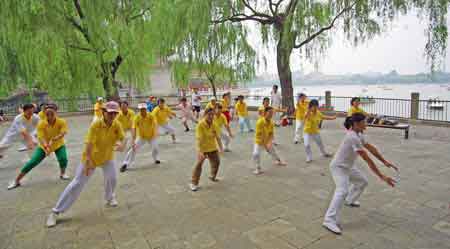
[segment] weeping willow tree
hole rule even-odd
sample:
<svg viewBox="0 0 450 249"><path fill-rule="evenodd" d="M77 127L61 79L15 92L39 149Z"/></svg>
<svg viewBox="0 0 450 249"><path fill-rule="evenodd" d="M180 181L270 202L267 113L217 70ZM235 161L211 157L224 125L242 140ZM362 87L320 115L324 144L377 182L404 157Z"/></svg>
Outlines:
<svg viewBox="0 0 450 249"><path fill-rule="evenodd" d="M189 79L193 72L206 79L212 89L214 97L216 97L216 89L220 86L228 86L235 85L239 82L244 82L250 80L255 74L255 52L246 39L246 33L241 24L225 24L227 25L208 26L206 34L195 32L188 33L185 38L176 49L175 56L180 59L173 63L172 69L176 85L185 87L189 82Z"/></svg>
<svg viewBox="0 0 450 249"><path fill-rule="evenodd" d="M47 0L3 0L0 9L2 20L0 27L0 94L5 95L22 85L28 88L36 88L46 90L53 96L64 97L86 95L101 95L105 94L109 97L118 96L118 79L125 81L135 87L140 88L145 87L150 66L153 60L155 49L158 45L158 40L153 37L151 18L152 6L148 0L67 0L63 1Z"/></svg>
<svg viewBox="0 0 450 249"><path fill-rule="evenodd" d="M427 41L425 48L425 54L432 72L440 67L446 51L448 33L446 23L447 10L449 5L449 0L230 0L226 1L218 0L195 0L211 13L211 23L218 25L226 25L230 23L255 22L259 28L263 43L268 46L275 43L278 74L283 96L283 105L292 110L294 105L293 96L292 77L290 65L291 56L295 50L304 58L312 60L325 51L329 46L333 37L331 31L336 27L340 27L351 44L356 45L372 38L383 30L387 30L390 24L400 15L415 12L428 23L426 31Z"/></svg>

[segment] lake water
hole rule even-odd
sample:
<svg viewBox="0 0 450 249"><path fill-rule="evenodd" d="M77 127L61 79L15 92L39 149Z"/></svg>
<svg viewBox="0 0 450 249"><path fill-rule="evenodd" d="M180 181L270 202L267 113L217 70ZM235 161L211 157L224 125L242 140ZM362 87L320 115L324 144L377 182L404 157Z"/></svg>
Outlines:
<svg viewBox="0 0 450 249"><path fill-rule="evenodd" d="M374 103L363 104L363 108L368 112L383 115L409 118L411 111L411 104L409 100L411 99L411 93L415 92L419 93L421 100L419 104L419 118L429 120L450 121L450 101L450 84L393 84L371 85L315 85L294 86L294 94L296 95L301 92L305 93L309 96L321 96L320 103L324 103L325 91L331 91L332 96L337 98L332 98L332 104L337 111L345 111L350 107L349 98L340 98L341 97L366 96L376 98L385 98L390 100L384 100L376 99ZM270 96L271 87L261 87L253 86L248 88L250 95L257 96ZM428 101L431 98L437 98L441 101L442 108L436 109L430 107ZM249 98L249 105L260 105L262 100L258 98Z"/></svg>

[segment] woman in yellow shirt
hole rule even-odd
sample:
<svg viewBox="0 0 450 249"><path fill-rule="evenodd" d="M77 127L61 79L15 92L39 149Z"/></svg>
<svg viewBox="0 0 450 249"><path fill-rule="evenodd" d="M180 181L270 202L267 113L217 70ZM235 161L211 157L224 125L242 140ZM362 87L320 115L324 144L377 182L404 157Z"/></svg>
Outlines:
<svg viewBox="0 0 450 249"><path fill-rule="evenodd" d="M274 135L274 123L272 119L274 111L273 107L267 106L264 111L264 116L259 118L256 124L255 140L254 149L252 157L256 165L254 172L255 175L258 175L264 172L261 169L261 161L260 157L261 151L265 150L270 154L277 165L281 166L285 166L287 164L281 160L276 151L274 147L273 141Z"/></svg>
<svg viewBox="0 0 450 249"><path fill-rule="evenodd" d="M169 108L171 107L166 106L165 101L163 98L159 98L161 99L158 99L158 106L152 110L152 115L155 117L161 133L167 133L171 135L173 143L175 144L176 142L175 130L169 123L169 119L171 119L177 115Z"/></svg>
<svg viewBox="0 0 450 249"><path fill-rule="evenodd" d="M197 191L199 187L198 186L202 170L202 166L205 160L208 159L211 167L211 175L209 179L214 182L218 182L217 175L219 169L220 161L219 152L223 151L222 150L222 145L221 141L217 132L217 128L214 124L213 120L215 115L214 109L207 108L204 113L204 117L198 124L196 128L196 141L198 153L197 158L197 162L193 170L191 183L190 184L190 189L193 191Z"/></svg>
<svg viewBox="0 0 450 249"><path fill-rule="evenodd" d="M263 100L262 104L258 109L259 118L260 117L264 117L265 109L265 108L270 106L270 98L268 97L264 97ZM286 109L282 109L276 108L272 106L271 107L273 108L273 112L285 112L288 110Z"/></svg>
<svg viewBox="0 0 450 249"><path fill-rule="evenodd" d="M152 156L155 164L161 164L158 156L159 154L157 139L158 134L157 131L157 125L156 118L152 114L147 112L147 108L146 103L138 103L139 114L135 116L133 122L131 131L132 137L131 147L128 151L123 163L122 167L120 169L121 172L125 172L128 166L134 162L136 153L145 143L152 145Z"/></svg>
<svg viewBox="0 0 450 249"><path fill-rule="evenodd" d="M68 210L78 198L81 192L93 173L97 168L101 168L103 171L105 187L105 199L108 206L114 207L118 205L115 195L115 189L117 181L114 156L114 149L118 142L123 141L124 137L123 131L119 122L115 119L119 112L119 106L117 102L110 101L105 104L103 110L103 118L95 122L90 126L85 143L86 143L81 162L76 170L75 178L73 179L60 196L59 199L48 218L46 224L49 227L55 226L58 214L62 213ZM122 151L124 147L122 142L115 150Z"/></svg>
<svg viewBox="0 0 450 249"><path fill-rule="evenodd" d="M324 157L331 157L333 154L327 153L322 142L320 134L319 125L322 120L332 120L336 119L336 116L329 116L323 115L318 109L320 103L316 100L311 100L308 106L308 110L305 116L304 127L304 141L305 149L307 157L306 162L309 163L313 160L312 159L311 140L314 140L318 146L321 152Z"/></svg>
<svg viewBox="0 0 450 249"><path fill-rule="evenodd" d="M222 110L223 110L223 108L221 104L217 104L215 111L215 116L213 121L217 128L217 133L220 137L223 143L224 147L224 152L231 152L229 145L233 136L231 130L230 125L225 115ZM226 133L223 128L224 126L227 131Z"/></svg>
<svg viewBox="0 0 450 249"><path fill-rule="evenodd" d="M231 93L229 92L227 92L223 94L222 99L222 104L221 102L222 107L222 111L226 118L228 123L230 123L231 119L230 109Z"/></svg>
<svg viewBox="0 0 450 249"><path fill-rule="evenodd" d="M129 108L129 105L127 101L121 101L120 104L120 111L116 119L121 125L124 132L126 138L125 138L123 144L124 142L125 146L128 144L129 137L131 133L132 126L135 115L134 111L133 110Z"/></svg>
<svg viewBox="0 0 450 249"><path fill-rule="evenodd" d="M309 102L305 93L300 93L298 96L295 113L296 119L295 136L294 140L294 144L298 144L298 143L303 141L303 137L304 121L306 113L308 109Z"/></svg>
<svg viewBox="0 0 450 249"><path fill-rule="evenodd" d="M103 117L102 108L103 110L104 101L103 97L98 97L95 105L94 106L94 117L93 122L97 121L97 120L102 118Z"/></svg>
<svg viewBox="0 0 450 249"><path fill-rule="evenodd" d="M35 167L39 165L47 156L54 152L58 161L60 169L60 179L65 180L71 179L65 173L68 162L66 148L64 138L68 130L66 120L57 117L57 106L54 104L49 104L43 107L43 111L47 117L39 122L37 126L37 136L39 143L39 145L34 152L30 160L24 165L16 179L8 185L8 190L21 186L21 179Z"/></svg>
<svg viewBox="0 0 450 249"><path fill-rule="evenodd" d="M245 127L246 125L249 132L253 132L254 131L251 127L250 125L250 121L248 117L248 112L247 105L244 100L244 96L243 95L239 95L238 97L238 101L235 106L235 111L239 119L239 122L240 132L243 133Z"/></svg>

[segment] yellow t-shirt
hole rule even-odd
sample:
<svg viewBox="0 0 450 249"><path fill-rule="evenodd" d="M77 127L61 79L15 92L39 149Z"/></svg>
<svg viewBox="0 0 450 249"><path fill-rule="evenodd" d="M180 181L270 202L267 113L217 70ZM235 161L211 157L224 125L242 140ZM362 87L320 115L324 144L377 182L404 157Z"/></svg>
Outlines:
<svg viewBox="0 0 450 249"><path fill-rule="evenodd" d="M311 115L307 118L305 118L304 123L304 133L311 134L315 134L319 133L319 126L320 122L323 118L323 116L321 112L317 110L317 111L315 114L311 113Z"/></svg>
<svg viewBox="0 0 450 249"><path fill-rule="evenodd" d="M103 104L102 104L98 102L97 102L94 107L95 116L99 118L102 118L103 116L102 107L103 109Z"/></svg>
<svg viewBox="0 0 450 249"><path fill-rule="evenodd" d="M222 128L226 125L228 124L226 117L224 114L220 114L220 116L215 115L214 118L213 122L216 126L218 130L218 132L221 132Z"/></svg>
<svg viewBox="0 0 450 249"><path fill-rule="evenodd" d="M230 100L228 99L222 99L221 103L222 105L222 112L226 112L229 111L230 104Z"/></svg>
<svg viewBox="0 0 450 249"><path fill-rule="evenodd" d="M135 115L134 111L130 109L129 108L127 114L124 114L121 110L116 118L116 119L121 125L123 130L126 131L131 129L133 124L133 122Z"/></svg>
<svg viewBox="0 0 450 249"><path fill-rule="evenodd" d="M352 106L348 111L348 112L347 116L349 117L356 113L361 113L367 116L367 114L362 108L358 107L356 107Z"/></svg>
<svg viewBox="0 0 450 249"><path fill-rule="evenodd" d="M308 109L309 101L304 101L302 102L297 102L296 107L296 120L304 120L305 116L306 113Z"/></svg>
<svg viewBox="0 0 450 249"><path fill-rule="evenodd" d="M137 133L137 136L144 139L151 139L157 136L157 124L156 119L151 113L147 113L146 117L143 117L139 112L139 114L135 116L133 123L133 128L135 128Z"/></svg>
<svg viewBox="0 0 450 249"><path fill-rule="evenodd" d="M267 121L264 117L260 117L257 121L256 123L255 142L255 143L259 145L263 145L263 146L270 142L270 139L272 139L274 135L274 122L271 120Z"/></svg>
<svg viewBox="0 0 450 249"><path fill-rule="evenodd" d="M92 144L92 151L91 158L93 163L92 167L97 167L101 166L108 161L113 160L114 156L114 147L117 142L124 139L124 133L120 123L115 119L109 128L103 120L98 120L91 125L89 129L85 142ZM86 147L85 147L82 158L82 162L86 163Z"/></svg>
<svg viewBox="0 0 450 249"><path fill-rule="evenodd" d="M67 122L63 119L57 117L55 123L52 125L49 124L47 120L42 120L38 123L37 130L37 137L41 140L48 142L53 138L59 135L64 132L66 132L67 134L68 129ZM55 151L65 144L64 138L61 138L53 142L50 148L50 152L54 152ZM42 144L39 144L39 147L44 148Z"/></svg>
<svg viewBox="0 0 450 249"><path fill-rule="evenodd" d="M238 116L239 117L246 117L248 116L248 112L246 103L244 102L238 102L237 104L236 102L235 109Z"/></svg>
<svg viewBox="0 0 450 249"><path fill-rule="evenodd" d="M38 115L41 121L42 120L46 120L47 119L46 115L42 109L38 114Z"/></svg>
<svg viewBox="0 0 450 249"><path fill-rule="evenodd" d="M210 102L206 105L205 109L212 108L210 109L215 109L217 104L218 103L214 104L211 102Z"/></svg>
<svg viewBox="0 0 450 249"><path fill-rule="evenodd" d="M261 118L262 117L264 116L265 108L267 108L263 105L261 105L258 109L258 114Z"/></svg>
<svg viewBox="0 0 450 249"><path fill-rule="evenodd" d="M171 107L166 106L162 109L158 106L153 109L152 114L156 119L158 125L164 125L168 123L169 116L173 113L170 108Z"/></svg>
<svg viewBox="0 0 450 249"><path fill-rule="evenodd" d="M212 152L218 150L217 138L218 136L217 132L216 127L214 124L208 125L207 121L203 118L199 123L196 128L196 136L197 146L198 150L202 153Z"/></svg>

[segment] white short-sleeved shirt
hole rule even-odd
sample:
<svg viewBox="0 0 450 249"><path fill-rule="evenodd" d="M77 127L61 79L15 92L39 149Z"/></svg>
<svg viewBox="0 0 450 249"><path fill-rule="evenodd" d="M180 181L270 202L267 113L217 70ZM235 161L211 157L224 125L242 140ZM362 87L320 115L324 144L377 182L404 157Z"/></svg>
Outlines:
<svg viewBox="0 0 450 249"><path fill-rule="evenodd" d="M192 108L190 104L188 103L186 103L186 106L183 106L183 104L179 104L178 107L181 113L181 116L184 117L191 117L193 115L192 112Z"/></svg>
<svg viewBox="0 0 450 249"><path fill-rule="evenodd" d="M340 146L331 163L332 166L347 168L353 167L355 161L358 155L358 151L363 150L365 144L367 143L362 133L357 133L354 131L349 131L344 138L344 139Z"/></svg>
<svg viewBox="0 0 450 249"><path fill-rule="evenodd" d="M13 122L10 127L7 131L5 135L6 137L10 137L18 135L22 130L26 130L29 134L34 134L36 131L37 124L38 124L40 119L38 115L37 114L33 114L31 118L28 120L25 118L23 114L20 114L15 117Z"/></svg>
<svg viewBox="0 0 450 249"><path fill-rule="evenodd" d="M281 95L278 91L277 93L272 92L271 95L271 106L274 107L278 108L281 107L282 99Z"/></svg>
<svg viewBox="0 0 450 249"><path fill-rule="evenodd" d="M192 106L201 106L200 100L199 96L200 98L200 94L193 92L191 98L192 96L192 102L191 100Z"/></svg>

